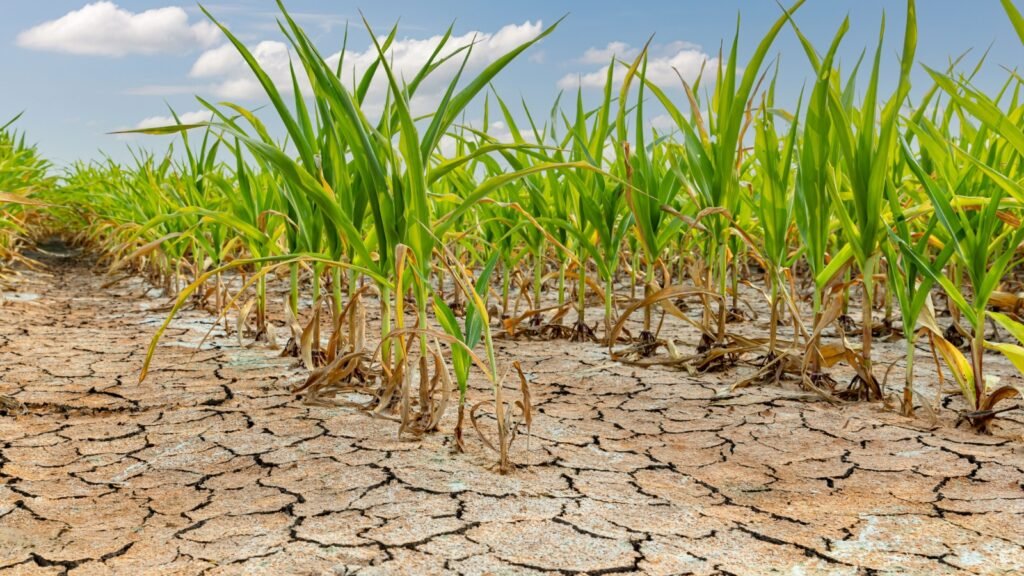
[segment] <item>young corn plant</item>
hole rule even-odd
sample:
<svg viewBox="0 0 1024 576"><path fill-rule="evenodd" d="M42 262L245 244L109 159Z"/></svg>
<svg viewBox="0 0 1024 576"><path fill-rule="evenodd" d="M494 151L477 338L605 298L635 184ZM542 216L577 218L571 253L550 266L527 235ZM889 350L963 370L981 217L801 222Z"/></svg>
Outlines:
<svg viewBox="0 0 1024 576"><path fill-rule="evenodd" d="M830 281L838 272L838 267L828 260L829 246L833 235L832 216L833 211L831 197L828 191L829 167L835 163L835 153L832 119L829 109L830 93L835 82L833 63L835 55L849 27L848 17L837 31L828 50L823 58L819 56L810 42L795 24L791 23L804 48L816 76L805 115L799 153L794 195L795 221L802 245L802 255L809 269L812 283L812 310L813 316L812 333L808 338L804 366L806 385L814 387L820 381L827 379L822 372L822 355L820 351L820 335L823 328L826 288Z"/></svg>
<svg viewBox="0 0 1024 576"><path fill-rule="evenodd" d="M563 227L547 227L542 224L538 226L530 226L523 229L527 244L532 254L532 291L533 313L543 308L541 301L548 274L548 258L552 256L558 270L555 274L564 279L567 253L560 249L550 252L551 246L565 246L568 241L568 232ZM549 172L528 176L523 179L523 195L519 202L524 211L541 223L548 219L554 220L558 218L560 208L565 206L565 202L551 202L561 196L554 193L561 181L559 173ZM500 97L496 96L506 122L515 143L523 144L527 142L514 118ZM538 127L524 101L522 108L529 122L532 141L540 145L547 141L549 125ZM536 161L534 157L527 155L526 151L519 151L515 155L505 154L506 160L513 168L518 170ZM542 327L543 317L538 313L531 317L530 325L535 328ZM560 306L564 301L564 283L559 289Z"/></svg>
<svg viewBox="0 0 1024 576"><path fill-rule="evenodd" d="M987 129L978 130L968 151L957 149L927 122L911 126L921 147L926 147L935 167L935 173L927 173L913 155L907 155L907 162L932 204L936 218L947 234L960 268L964 271L969 292L940 271L929 267L923 258L914 252L907 255L918 261L920 269L942 288L971 326L971 366L952 366L969 410L961 416L979 431L989 431L997 402L1014 396L1003 388L994 388L994 380L986 377L984 365L986 314L990 299L1004 276L1019 261L1017 254L1024 239L1024 228L1010 210L1020 207L1019 199L1009 197L1007 190L1022 191L1017 185L997 171L997 167L1019 163L1019 156L1005 140L990 138Z"/></svg>
<svg viewBox="0 0 1024 576"><path fill-rule="evenodd" d="M486 310L479 310L478 302L487 303L489 281L499 258L496 252L487 262L479 273L473 286L475 296L468 298L464 322L460 325L454 312L442 298L435 294L433 300L435 316L445 332L462 344L451 347L453 369L459 394L457 423L454 431L457 445L460 450L464 450L463 429L469 374L472 363L471 352L480 342L484 332L488 329L486 321ZM461 277L456 283L455 290L462 290ZM461 271L453 271L453 276L460 275Z"/></svg>
<svg viewBox="0 0 1024 576"><path fill-rule="evenodd" d="M881 246L888 236L885 227L886 196L896 194L891 177L896 159L899 113L910 90L910 78L917 42L916 14L914 0L908 0L906 21L899 79L896 90L881 110L881 117L877 116L879 71L885 27L883 19L868 88L859 111L852 110L842 102L838 91L830 90L829 107L833 120L835 138L842 153L842 172L834 171L829 179L828 186L846 243L845 247L855 260L860 271L862 291L862 348L859 362L855 363L858 385L851 392L854 396L879 401L883 396L881 385L874 375L872 365L873 311L875 292L875 276L881 256Z"/></svg>
<svg viewBox="0 0 1024 576"><path fill-rule="evenodd" d="M477 413L489 401L481 401L473 404L468 413L471 422L483 444L499 455L498 468L502 475L511 472L514 466L510 456L511 447L520 427L520 420L515 416L517 411L529 434L532 418L532 408L528 383L518 363L513 363L519 375L521 398L513 403L505 401L503 378L499 376L486 302L489 276L493 271L497 255L492 255L484 266L480 276L474 281L468 271L452 258L450 253L443 253L442 265L448 268L456 280L457 290L462 290L469 301L464 327L460 327L451 310L446 308L442 299L434 299L439 321L448 333L453 355L453 362L459 362L459 373L463 374L459 384L460 392L459 412L455 431L456 449L464 450L462 430L464 422L465 392L468 387L468 370L471 361L481 370L492 384L494 393L493 406L493 415L497 429L497 447L481 429ZM486 359L480 358L471 348L482 336Z"/></svg>
<svg viewBox="0 0 1024 576"><path fill-rule="evenodd" d="M919 319L926 308L929 321L922 323L926 329L934 325L931 307L931 293L937 277L941 276L955 249L955 243L946 243L933 258L930 254L935 237L934 232L939 222L937 218L924 215L917 218L927 218L925 226L914 226L913 216L909 216L898 194L889 194L890 223L888 231L889 241L882 244L888 281L886 288L895 295L901 314L903 335L906 353L906 363L904 385L901 401L902 413L908 417L914 415L914 367L916 347L920 331L918 327ZM908 156L913 154L905 140L901 140L903 153ZM942 334L933 329L930 338L942 338ZM913 202L914 196L908 196Z"/></svg>
<svg viewBox="0 0 1024 576"><path fill-rule="evenodd" d="M236 233L244 244L248 255L257 260L267 256L275 256L281 253L280 242L288 227L281 196L277 194L275 188L277 184L275 177L270 172L256 172L245 164L242 148L236 144L234 148L236 164L234 177L238 185L230 179L224 178L215 179L215 183L221 187L229 203L228 211L233 217L261 233L255 234ZM239 326L238 337L242 338L242 327L246 324L249 313L255 306L256 323L253 338L258 341L263 340L272 345L276 344L272 326L268 321L267 277L262 264L255 267L254 272L259 279L255 297L245 302L240 308L237 321Z"/></svg>
<svg viewBox="0 0 1024 576"><path fill-rule="evenodd" d="M683 183L689 190L703 225L707 230L704 256L707 267L706 286L720 294L714 336L704 343L706 347L723 345L726 338L728 276L731 266L729 248L734 226L733 219L740 209L742 198L740 175L744 146L743 137L749 124L749 111L762 77L762 65L776 37L793 13L804 3L798 0L779 17L762 39L744 68L739 65L739 21L727 61L719 58L715 84L703 116L696 91L683 80L683 85L689 100L691 119L684 115L664 91L645 78L641 80L665 107L682 134L683 143L671 149L679 154Z"/></svg>
<svg viewBox="0 0 1024 576"><path fill-rule="evenodd" d="M625 198L623 182L608 176L605 172L612 167L606 163L615 159L606 158L606 148L612 133L611 112L614 65L609 65L601 103L596 110L585 112L581 91L577 91L576 116L572 123L566 121L567 141L562 147L570 149L572 161L589 163L595 170L577 170L564 173L566 184L573 198L572 213L566 227L574 236L578 266L578 318L574 333L579 338L592 336L590 327L584 322L587 263L592 261L603 286L602 298L604 306L604 331L606 344L611 345L610 334L615 320L614 281L621 257L621 248L629 231L632 220L625 212Z"/></svg>
<svg viewBox="0 0 1024 576"><path fill-rule="evenodd" d="M658 95L658 89L646 79L647 54L646 47L629 68L619 94L619 108L616 120L616 161L626 180L626 203L629 209L633 234L641 250L644 267L642 282L645 300L652 298L670 283L670 278L664 277L661 283L657 283L656 274L659 270L668 271L663 259L667 248L671 245L685 225L684 219L677 217L681 183L679 165L673 163L672 152L665 147L647 144L647 129L644 113L645 90L649 89ZM658 346L652 322L653 304L643 306L643 326L637 339L636 352L641 356L651 356ZM633 78L638 79L638 93L634 113L634 138L630 143L627 130L628 96ZM639 271L634 269L632 273L638 275Z"/></svg>
<svg viewBox="0 0 1024 576"><path fill-rule="evenodd" d="M575 240L573 219L570 215L575 196L567 186L565 172L546 171L529 174L520 179L517 186L504 188L505 196L500 201L496 198L480 205L481 209L496 204L506 211L514 223L509 230L526 246L520 254L520 263L528 260L533 272L528 291L524 279L520 279L520 299L528 299L532 308L503 320L506 336L529 335L547 338L570 338L574 329L561 323L568 310L565 284L570 265L574 261L570 238ZM495 97L512 139L512 146L502 145L485 131L475 131L483 146L493 147L508 167L515 171L522 171L535 163L548 161L565 162L566 139L549 143L556 136L550 124L538 127L525 104L523 109L531 129L524 134L505 102L495 92ZM552 307L541 304L543 287L556 276L557 280L558 304ZM481 156L479 160L488 175L497 176L507 169L496 158ZM553 315L545 322L543 314L553 310ZM555 270L548 272L548 262L553 262ZM560 96L552 113L556 113ZM474 183L465 189L473 190ZM569 189L570 193L556 192Z"/></svg>
<svg viewBox="0 0 1024 576"><path fill-rule="evenodd" d="M790 234L794 216L794 169L797 151L800 104L798 104L796 114L789 116L789 131L780 136L776 126L776 118L782 114L774 108L775 84L774 78L767 93L763 98L756 127L754 158L757 162L754 197L751 202L761 233L756 242L766 268L766 276L769 286L769 303L770 309L768 350L765 362L766 369L778 364L779 369L773 369L777 381L785 364L778 360L780 356L777 335L782 309L787 302L791 302L785 270L792 266L793 257L791 249Z"/></svg>

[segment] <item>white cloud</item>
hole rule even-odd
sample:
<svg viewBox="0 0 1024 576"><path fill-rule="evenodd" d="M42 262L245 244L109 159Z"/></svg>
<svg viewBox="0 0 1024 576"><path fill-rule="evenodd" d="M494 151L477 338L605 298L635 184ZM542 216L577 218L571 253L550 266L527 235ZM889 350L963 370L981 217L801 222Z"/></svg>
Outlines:
<svg viewBox="0 0 1024 576"><path fill-rule="evenodd" d="M59 52L81 55L120 56L135 54L179 53L192 50L197 47L208 47L216 43L219 37L219 30L211 22L202 21L190 25L187 11L177 6L154 9L136 13L123 9L108 0L88 4L79 10L74 10L55 20L45 22L20 33L17 38L17 45L28 49Z"/></svg>
<svg viewBox="0 0 1024 576"><path fill-rule="evenodd" d="M665 132L677 129L676 121L668 114L659 114L649 119L648 124L650 127L660 132Z"/></svg>
<svg viewBox="0 0 1024 576"><path fill-rule="evenodd" d="M199 56L190 72L190 76L214 83L214 92L219 97L229 99L243 99L262 98L264 91L248 67L232 46L226 45L208 50ZM466 76L482 69L507 52L540 34L543 23L527 21L521 24L510 24L493 33L473 32L449 38L441 57L461 47L474 44L465 69ZM395 40L387 53L388 60L398 80L410 79L419 71L443 37L438 35L423 39L409 38ZM257 61L279 89L287 93L293 89L288 65L294 57L286 44L276 41L263 41L250 47ZM460 53L433 72L420 86L411 103L416 111L425 111L435 104L460 67L464 53ZM370 44L364 51L350 51L345 54L341 78L347 83L367 69L377 58L376 48ZM383 70L378 70L367 101L372 102L380 101L386 88ZM305 92L309 89L303 68L295 61L301 89ZM333 68L339 60L340 52L326 58Z"/></svg>
<svg viewBox="0 0 1024 576"><path fill-rule="evenodd" d="M706 53L697 45L681 41L676 41L668 44L651 46L648 52L647 78L656 84L663 86L679 86L679 77L676 71L688 82L693 82L700 74L703 65L709 71L715 69L718 59ZM601 68L592 71L567 74L558 81L558 87L565 89L573 89L579 86L586 88L599 88L604 86L607 76L608 66L613 57L626 61L634 60L640 53L640 49L623 42L615 41L602 48L593 47L586 50L579 61L584 64L601 64ZM626 74L626 67L616 63L613 78L616 84L620 83Z"/></svg>
<svg viewBox="0 0 1024 576"><path fill-rule="evenodd" d="M142 129L159 127L175 125L176 123L172 115L166 116L153 116L145 118L137 123L133 129ZM212 119L212 113L207 110L198 110L179 114L178 116L182 124L190 124L206 122Z"/></svg>
<svg viewBox="0 0 1024 576"><path fill-rule="evenodd" d="M604 48L591 47L587 49L582 57L579 61L584 64L607 65L613 57L624 59L634 59L639 53L639 49L619 41L609 42Z"/></svg>
<svg viewBox="0 0 1024 576"><path fill-rule="evenodd" d="M233 99L253 98L263 94L263 89L233 45L226 44L202 53L193 65L190 72L190 77L209 79L214 82L213 89L218 97ZM261 66L280 88L287 90L291 85L289 66L291 56L286 44L276 41L264 41L249 48ZM302 76L302 67L296 62L296 76Z"/></svg>

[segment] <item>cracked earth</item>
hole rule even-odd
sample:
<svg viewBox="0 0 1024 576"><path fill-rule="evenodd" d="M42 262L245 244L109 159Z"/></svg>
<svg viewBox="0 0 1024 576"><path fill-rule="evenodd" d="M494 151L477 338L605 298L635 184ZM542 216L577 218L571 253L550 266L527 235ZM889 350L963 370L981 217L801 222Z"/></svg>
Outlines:
<svg viewBox="0 0 1024 576"><path fill-rule="evenodd" d="M140 280L103 288L105 279L82 264L50 262L44 271L22 271L0 312L0 393L10 398L0 414L0 572L7 574L842 574L1010 574L1024 572L1024 446L1017 431L989 436L903 418L874 405L856 404L836 408L778 388L729 392L728 378L655 368L644 370L611 362L600 346L507 341L500 346L503 361L520 360L531 381L535 410L531 437L518 439L512 453L520 468L504 477L493 470L494 457L470 433L468 454L452 454L451 413L439 433L414 441L396 439L396 424L347 409L304 406L288 389L305 376L293 361L222 336L195 351L212 318L198 311L182 313L161 344L149 379L136 383L146 347L165 311ZM482 386L471 395L487 398Z"/></svg>

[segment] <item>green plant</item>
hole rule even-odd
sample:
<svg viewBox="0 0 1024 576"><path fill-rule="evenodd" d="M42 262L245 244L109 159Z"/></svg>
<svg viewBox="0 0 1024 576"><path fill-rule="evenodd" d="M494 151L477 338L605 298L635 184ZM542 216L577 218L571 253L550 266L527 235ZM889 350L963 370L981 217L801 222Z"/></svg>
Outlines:
<svg viewBox="0 0 1024 576"><path fill-rule="evenodd" d="M833 172L829 180L829 188L848 247L859 268L862 288L862 348L858 376L864 387L864 395L869 399L881 399L883 394L881 386L874 376L872 367L873 309L875 286L874 278L881 255L881 245L886 240L885 221L886 197L896 195L891 176L896 156L899 113L910 90L910 78L917 42L916 10L913 0L908 0L906 21L899 79L895 93L882 107L881 116L876 118L879 72L884 34L884 17L867 90L860 108L856 113L843 104L837 91L830 91L830 112L833 118L834 133L844 162L842 173Z"/></svg>

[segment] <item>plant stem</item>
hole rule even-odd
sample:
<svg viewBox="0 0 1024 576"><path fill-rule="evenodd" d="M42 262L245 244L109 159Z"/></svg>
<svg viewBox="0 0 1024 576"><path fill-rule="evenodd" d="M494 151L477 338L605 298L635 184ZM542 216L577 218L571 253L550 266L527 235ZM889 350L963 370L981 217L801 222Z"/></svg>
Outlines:
<svg viewBox="0 0 1024 576"><path fill-rule="evenodd" d="M770 326L769 349L769 355L774 358L777 345L777 328L779 313L779 304L780 304L777 273L773 273L769 278L770 284L770 299L771 303Z"/></svg>
<svg viewBox="0 0 1024 576"><path fill-rule="evenodd" d="M537 309L541 307L540 303L543 277L544 255L546 246L544 241L542 240L537 248L533 270L533 287L534 297L533 308Z"/></svg>
<svg viewBox="0 0 1024 576"><path fill-rule="evenodd" d="M865 287L862 305L862 348L861 359L864 372L868 379L873 379L872 368L872 300L869 295L870 291ZM869 400L873 393L871 390L872 382L865 382L869 389Z"/></svg>
<svg viewBox="0 0 1024 576"><path fill-rule="evenodd" d="M632 255L631 262L630 287L630 299L636 299L636 282L637 276L636 271L639 265L639 255L638 251L634 250Z"/></svg>
<svg viewBox="0 0 1024 576"><path fill-rule="evenodd" d="M821 371L821 356L819 352L819 344L820 336L816 334L822 319L822 296L821 291L818 287L816 281L811 280L815 283L813 294L813 313L814 317L812 327L812 339L809 343L809 346L812 351L810 362L810 372L818 375Z"/></svg>
<svg viewBox="0 0 1024 576"><path fill-rule="evenodd" d="M338 266L333 267L331 272L333 305L332 310L333 318L336 322L342 312L342 269Z"/></svg>
<svg viewBox="0 0 1024 576"><path fill-rule="evenodd" d="M863 290L862 311L862 364L867 380L865 384L868 388L868 395L870 400L879 400L882 392L874 379L872 361L873 315L874 278L873 277L877 256L869 257L862 271L862 286Z"/></svg>
<svg viewBox="0 0 1024 576"><path fill-rule="evenodd" d="M903 394L903 415L910 417L914 416L913 397L913 374L915 349L915 337L913 332L911 331L906 339L906 367L905 382Z"/></svg>
<svg viewBox="0 0 1024 576"><path fill-rule="evenodd" d="M293 317L297 319L298 315L299 289L299 265L296 261L290 264L290 281L289 304Z"/></svg>
<svg viewBox="0 0 1024 576"><path fill-rule="evenodd" d="M257 307L256 311L257 323L257 332L262 332L266 327L267 318L266 317L266 290L267 286L265 274L259 273L263 270L258 270L259 276L257 287Z"/></svg>
<svg viewBox="0 0 1024 576"><path fill-rule="evenodd" d="M558 304L560 308L565 302L565 265L564 260L560 266L559 270L558 283Z"/></svg>
<svg viewBox="0 0 1024 576"><path fill-rule="evenodd" d="M651 294L651 287L653 283L654 271L654 266L652 264L647 267L644 284L644 295L645 301ZM652 307L649 305L644 307L644 319L643 330L646 334L651 332L652 318Z"/></svg>
<svg viewBox="0 0 1024 576"><path fill-rule="evenodd" d="M984 343L984 325L985 312L983 308L981 311L976 311L978 320L974 329L974 336L971 349L972 355L972 361L974 372L975 396L973 410L980 410L985 407L986 389L983 371Z"/></svg>
<svg viewBox="0 0 1024 576"><path fill-rule="evenodd" d="M585 320L586 296L586 263L585 259L581 258L578 270L578 286L577 291L578 319L578 323L583 324Z"/></svg>
<svg viewBox="0 0 1024 576"><path fill-rule="evenodd" d="M614 322L613 313L614 289L614 275L611 275L607 280L605 286L605 295L604 299L605 309L605 336L608 341L609 345L611 345L610 339L612 326Z"/></svg>
<svg viewBox="0 0 1024 576"><path fill-rule="evenodd" d="M390 365L392 358L392 345L391 340L386 338L391 330L392 319L391 302L391 289L384 285L379 285L380 299L381 321L381 336L383 340L381 347L381 362L386 365Z"/></svg>
<svg viewBox="0 0 1024 576"><path fill-rule="evenodd" d="M719 276L718 282L721 299L718 306L718 327L716 341L719 343L724 342L726 329L727 305L728 299L727 282L728 260L727 251L721 245L719 248L718 262L719 268L718 272Z"/></svg>
<svg viewBox="0 0 1024 576"><path fill-rule="evenodd" d="M320 264L314 264L313 268L312 289L313 311L314 317L320 305L321 289L321 274L322 270ZM312 342L313 342L313 352L320 351L320 328L318 322L314 322Z"/></svg>

